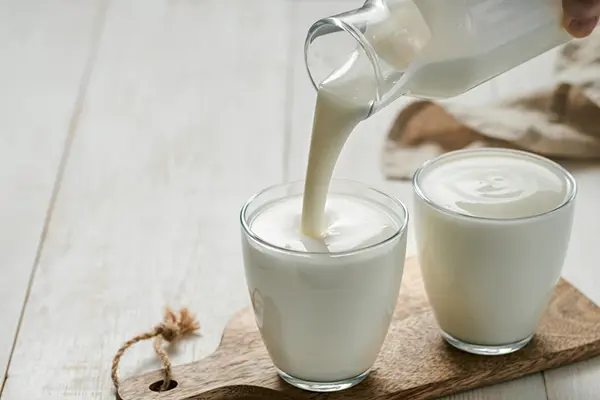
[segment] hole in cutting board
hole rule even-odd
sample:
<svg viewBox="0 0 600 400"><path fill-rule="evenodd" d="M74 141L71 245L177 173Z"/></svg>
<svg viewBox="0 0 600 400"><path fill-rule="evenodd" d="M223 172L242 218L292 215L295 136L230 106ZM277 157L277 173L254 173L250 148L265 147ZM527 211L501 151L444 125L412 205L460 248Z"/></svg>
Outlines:
<svg viewBox="0 0 600 400"><path fill-rule="evenodd" d="M160 392L160 389L163 383L163 380L161 380L151 384L149 387L150 390L156 392ZM178 386L178 382L174 380L171 380L168 387L167 387L165 391L168 391L173 389L177 387Z"/></svg>

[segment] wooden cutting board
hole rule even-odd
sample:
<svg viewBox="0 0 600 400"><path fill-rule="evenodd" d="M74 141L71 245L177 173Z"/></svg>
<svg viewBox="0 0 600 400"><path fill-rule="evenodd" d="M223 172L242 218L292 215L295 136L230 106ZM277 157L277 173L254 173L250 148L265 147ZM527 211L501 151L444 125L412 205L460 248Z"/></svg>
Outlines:
<svg viewBox="0 0 600 400"><path fill-rule="evenodd" d="M504 356L487 357L471 355L457 350L446 344L440 335L426 298L417 261L413 258L406 263L402 287L391 327L374 369L367 379L353 388L336 393L322 394L302 391L287 384L277 376L256 327L251 308L244 309L231 319L224 332L220 346L214 354L202 360L173 368L177 386L168 391L160 393L152 390L163 377L160 371L134 377L123 382L119 390L121 400L148 399L173 400L219 400L223 399L266 400L296 400L311 399L346 400L431 399L516 378L600 355L600 309L564 280L560 281L545 317L533 341L519 352Z"/></svg>

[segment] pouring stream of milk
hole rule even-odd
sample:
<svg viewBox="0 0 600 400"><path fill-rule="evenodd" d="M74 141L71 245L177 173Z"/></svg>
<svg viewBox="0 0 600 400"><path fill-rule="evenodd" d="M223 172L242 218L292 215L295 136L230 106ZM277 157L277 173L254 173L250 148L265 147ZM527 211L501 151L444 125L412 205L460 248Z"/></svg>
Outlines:
<svg viewBox="0 0 600 400"><path fill-rule="evenodd" d="M318 91L313 122L313 126L306 177L301 226L302 232L306 235L316 237L320 236L325 228L323 218L328 189L334 168L340 153L348 137L360 121L367 117L370 110L370 103L374 97L375 83L367 77L359 75L363 70L360 65L361 59L357 51L345 65L327 78L321 85Z"/></svg>
<svg viewBox="0 0 600 400"><path fill-rule="evenodd" d="M398 2L390 11L389 17L370 24L364 34L370 38L370 42L377 54L389 64L394 66L391 73L375 78L372 64L359 45L346 63L323 81L318 90L314 116L304 194L301 227L302 233L308 236L319 237L326 229L323 217L329 184L339 155L347 139L358 123L369 116L374 101L381 95L391 89L402 75L404 69L426 44L430 36L429 28L421 16L417 7L411 2Z"/></svg>

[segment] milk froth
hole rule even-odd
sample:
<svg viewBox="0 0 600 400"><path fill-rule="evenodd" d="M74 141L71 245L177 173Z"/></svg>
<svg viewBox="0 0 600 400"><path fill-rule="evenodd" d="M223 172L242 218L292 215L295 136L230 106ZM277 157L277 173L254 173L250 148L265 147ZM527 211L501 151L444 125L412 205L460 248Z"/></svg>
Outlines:
<svg viewBox="0 0 600 400"><path fill-rule="evenodd" d="M259 237L272 245L290 250L323 253L335 253L362 249L384 241L396 234L400 227L397 221L391 216L390 211L370 203L366 200L346 195L330 194L327 199L326 205L324 209L324 230L318 238L302 235L301 228L302 196L295 196L283 199L261 210L251 222L251 229Z"/></svg>
<svg viewBox="0 0 600 400"><path fill-rule="evenodd" d="M487 218L506 219L527 217L545 213L554 209L563 203L570 192L570 181L565 178L565 174L558 168L536 159L508 153L497 154L484 152L443 158L436 161L420 175L418 184L425 196L432 202L451 211L471 216Z"/></svg>

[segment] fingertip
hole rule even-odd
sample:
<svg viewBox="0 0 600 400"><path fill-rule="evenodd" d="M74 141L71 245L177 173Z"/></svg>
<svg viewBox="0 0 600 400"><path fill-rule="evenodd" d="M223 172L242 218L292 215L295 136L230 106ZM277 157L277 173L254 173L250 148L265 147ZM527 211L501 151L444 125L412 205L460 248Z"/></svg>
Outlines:
<svg viewBox="0 0 600 400"><path fill-rule="evenodd" d="M596 27L598 23L599 19L597 16L592 18L582 19L571 19L565 24L565 28L569 34L575 38L584 38L588 36L593 32Z"/></svg>

